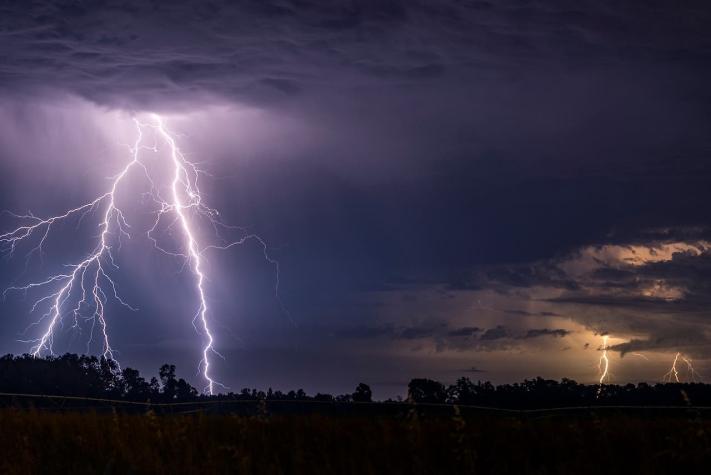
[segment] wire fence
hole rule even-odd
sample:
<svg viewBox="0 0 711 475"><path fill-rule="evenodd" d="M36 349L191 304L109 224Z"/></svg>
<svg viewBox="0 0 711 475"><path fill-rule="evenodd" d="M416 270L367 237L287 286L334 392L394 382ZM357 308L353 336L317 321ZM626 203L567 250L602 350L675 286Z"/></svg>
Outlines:
<svg viewBox="0 0 711 475"><path fill-rule="evenodd" d="M316 413L333 414L372 414L395 415L420 410L433 414L454 415L465 413L472 413L533 416L575 413L579 414L605 412L646 413L675 413L686 414L690 412L698 414L711 415L711 406L673 405L602 405L570 406L539 408L508 408L492 406L440 403L389 402L348 402L294 399L200 399L192 401L167 402L142 401L76 396L0 392L0 407L60 410L125 410L129 412L143 412L178 413L185 414L202 412L215 413L260 414Z"/></svg>

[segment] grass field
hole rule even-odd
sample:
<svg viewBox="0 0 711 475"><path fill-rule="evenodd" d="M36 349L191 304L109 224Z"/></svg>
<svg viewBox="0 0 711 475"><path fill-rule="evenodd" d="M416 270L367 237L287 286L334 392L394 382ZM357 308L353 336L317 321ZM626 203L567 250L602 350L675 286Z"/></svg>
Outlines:
<svg viewBox="0 0 711 475"><path fill-rule="evenodd" d="M711 459L711 421L692 414L655 416L604 412L575 414L430 416L413 412L404 416L333 416L321 415L241 416L197 414L177 415L36 411L24 409L1 409L0 417L0 474L64 473L137 474L212 473L328 474L443 474L466 473L607 474L708 473Z"/></svg>

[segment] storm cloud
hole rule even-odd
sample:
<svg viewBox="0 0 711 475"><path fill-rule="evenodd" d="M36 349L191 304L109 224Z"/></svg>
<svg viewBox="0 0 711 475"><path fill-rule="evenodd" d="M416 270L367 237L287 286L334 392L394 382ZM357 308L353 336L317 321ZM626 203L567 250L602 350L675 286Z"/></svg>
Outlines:
<svg viewBox="0 0 711 475"><path fill-rule="evenodd" d="M280 304L274 300L272 270L250 246L211 260L215 268L211 284L225 362L216 363L230 385L279 386L305 377L307 389L346 390L361 379L403 381L403 372L449 377L453 369L470 367L475 355L492 377L506 380L537 375L587 377L602 333L610 333L614 353L657 352L660 360L678 350L704 360L710 358L711 220L704 204L711 201L710 151L711 11L706 2L606 1L441 0L422 2L392 0L88 1L11 1L0 4L0 208L44 215L93 196L123 157L131 129L121 128L134 112L156 111L167 115L188 153L210 172L204 189L225 220L261 234L280 263ZM191 325L168 331L149 317L123 316L132 326L116 325L129 362L142 367L196 351ZM147 255L127 267L143 277L125 282L129 295L141 295L138 282L150 281L151 297L141 307L167 321L187 302L184 291L159 288L147 268L156 259ZM13 297L3 304L1 350L21 352L27 302ZM3 287L19 281L24 263L21 257L0 267ZM657 369L636 367L619 377L653 378ZM162 280L180 283L176 269L162 261ZM44 266L61 265L61 260L45 256ZM9 215L1 215L2 230L14 222ZM548 357L566 349L566 361Z"/></svg>

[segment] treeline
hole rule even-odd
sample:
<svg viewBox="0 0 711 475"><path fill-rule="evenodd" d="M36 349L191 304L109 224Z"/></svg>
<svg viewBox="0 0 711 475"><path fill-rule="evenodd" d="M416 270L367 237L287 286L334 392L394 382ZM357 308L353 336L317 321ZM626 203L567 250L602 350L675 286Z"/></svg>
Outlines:
<svg viewBox="0 0 711 475"><path fill-rule="evenodd" d="M142 376L139 371L131 368L120 368L115 361L101 357L71 354L38 358L31 355L16 356L10 354L0 357L0 393L65 396L145 402L187 402L205 400L275 400L353 402L372 402L372 392L366 384L359 384L353 393L336 396L325 394L307 395L303 389L285 392L269 389L265 391L246 388L237 393L231 392L210 396L202 394L185 380L177 377L175 365L165 364L159 368L158 378L153 377L148 380Z"/></svg>
<svg viewBox="0 0 711 475"><path fill-rule="evenodd" d="M72 396L92 398L158 402L187 401L196 399L199 395L198 391L183 379L176 377L174 365L163 365L159 370L159 378L153 377L148 380L141 376L139 371L131 368L119 368L115 361L101 357L70 354L55 357L37 358L30 355L14 356L9 354L0 358L0 392L28 394Z"/></svg>
<svg viewBox="0 0 711 475"><path fill-rule="evenodd" d="M468 378L459 378L454 385L446 386L439 382L427 379L412 379L408 386L408 399L415 402L424 403L454 404L516 409L527 409L594 406L711 406L711 385L702 383L663 383L653 384L643 383L619 385L608 384L600 385L588 385L564 378L560 381L548 380L539 377L519 383L494 385L489 382L473 382Z"/></svg>
<svg viewBox="0 0 711 475"><path fill-rule="evenodd" d="M352 393L338 395L324 394L308 395L302 389L289 391L248 389L211 396L203 395L186 381L176 376L175 366L167 364L160 367L158 375L147 380L137 370L119 367L114 361L98 357L67 354L58 357L36 358L30 355L15 356L7 355L0 358L0 393L66 396L158 403L173 402L228 401L311 401L339 403L372 402L371 387L361 382ZM489 382L474 382L467 378L461 378L449 386L430 379L411 379L406 402L422 404L467 405L517 409L614 405L631 406L711 406L711 385L699 383L601 385L585 385L565 378L560 381L537 378L518 383L495 386ZM403 401L386 400L384 404Z"/></svg>

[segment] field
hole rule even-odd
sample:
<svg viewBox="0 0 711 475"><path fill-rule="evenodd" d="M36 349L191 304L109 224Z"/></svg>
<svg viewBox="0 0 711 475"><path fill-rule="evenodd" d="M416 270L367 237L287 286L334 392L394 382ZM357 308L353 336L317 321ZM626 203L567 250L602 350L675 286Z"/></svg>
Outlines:
<svg viewBox="0 0 711 475"><path fill-rule="evenodd" d="M137 474L211 473L328 474L534 473L538 474L685 473L706 473L711 456L711 420L693 412L659 413L610 411L512 414L454 413L447 416L411 411L398 415L349 415L295 414L285 415L171 414L76 411L44 411L5 408L0 410L0 474L66 473Z"/></svg>

